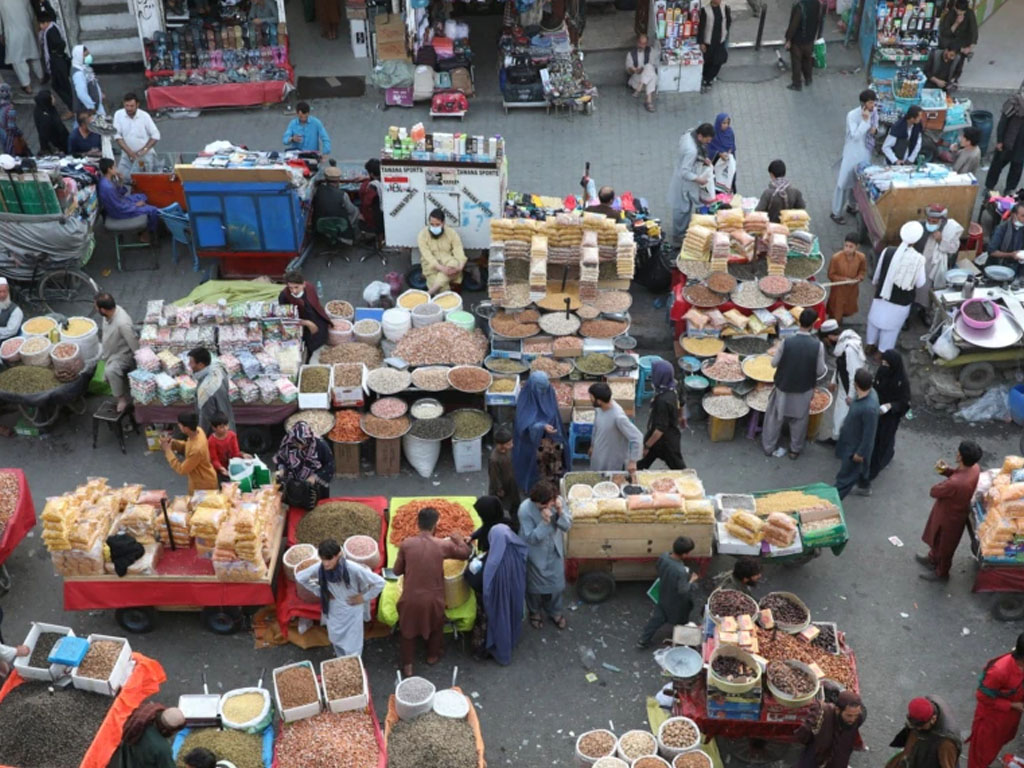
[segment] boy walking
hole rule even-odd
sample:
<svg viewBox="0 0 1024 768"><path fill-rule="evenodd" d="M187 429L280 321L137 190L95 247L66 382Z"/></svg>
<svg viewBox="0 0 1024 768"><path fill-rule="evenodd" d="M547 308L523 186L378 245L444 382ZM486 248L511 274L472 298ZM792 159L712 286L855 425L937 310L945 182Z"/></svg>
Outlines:
<svg viewBox="0 0 1024 768"><path fill-rule="evenodd" d="M679 625L687 622L692 609L691 584L698 579L697 573L691 574L689 568L683 563L683 557L694 549L695 545L691 538L680 536L674 541L672 551L664 553L659 557L656 565L658 577L660 581L658 601L636 644L639 649L645 649L650 646L652 638L664 624Z"/></svg>
<svg viewBox="0 0 1024 768"><path fill-rule="evenodd" d="M488 466L488 495L495 496L500 499L503 508L513 521L517 521L518 511L521 500L512 462L513 434L507 426L502 426L495 432L495 445L489 457Z"/></svg>

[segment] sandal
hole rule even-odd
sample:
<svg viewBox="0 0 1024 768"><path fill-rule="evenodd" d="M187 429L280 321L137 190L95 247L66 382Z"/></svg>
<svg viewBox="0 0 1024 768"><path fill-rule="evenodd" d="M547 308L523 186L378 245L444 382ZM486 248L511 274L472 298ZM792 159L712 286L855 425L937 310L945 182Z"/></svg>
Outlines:
<svg viewBox="0 0 1024 768"><path fill-rule="evenodd" d="M530 614L529 619L531 626L535 629L541 629L543 625L542 617L538 614Z"/></svg>
<svg viewBox="0 0 1024 768"><path fill-rule="evenodd" d="M552 617L551 620L559 630L565 630L567 627L567 621L564 616L560 616L556 617Z"/></svg>
<svg viewBox="0 0 1024 768"><path fill-rule="evenodd" d="M646 102L645 105L646 110L651 113L654 113L656 110L653 104L654 103Z"/></svg>

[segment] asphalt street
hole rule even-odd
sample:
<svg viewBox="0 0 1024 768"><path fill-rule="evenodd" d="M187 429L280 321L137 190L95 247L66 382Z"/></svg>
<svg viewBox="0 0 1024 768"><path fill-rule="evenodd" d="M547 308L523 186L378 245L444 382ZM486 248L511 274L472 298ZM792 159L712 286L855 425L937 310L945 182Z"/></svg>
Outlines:
<svg viewBox="0 0 1024 768"><path fill-rule="evenodd" d="M962 729L969 726L977 677L985 661L1009 648L1022 627L990 618L991 595L971 594L975 567L962 543L948 585L925 583L913 558L928 511L936 458L952 459L958 440L974 436L985 450L984 465L996 464L1018 444L1018 430L1002 426L969 427L914 409L915 419L901 427L894 462L878 480L871 498L850 497L845 504L851 540L841 557L827 553L800 569L768 567L766 589L792 590L804 598L816 619L837 621L857 654L862 692L870 714L862 732L871 751L854 757L855 766L877 765L890 753L886 745L901 726L907 700L920 694L940 694L950 703ZM596 180L647 198L656 214L667 215L664 202L679 132L722 111L732 113L737 134L740 188L746 195L757 195L766 183L766 164L777 156L786 159L793 182L803 190L824 251L839 245L845 230L830 224L827 213L842 136L842 118L864 86L863 75L821 74L811 89L792 94L776 72L759 82L728 82L727 72L711 94L662 96L657 114L649 115L622 89L619 53L588 57L588 71L603 90L594 116L569 118L530 112L504 116L492 74L481 76L471 113L463 125L445 123L443 129L503 135L508 141L511 189L561 195L575 191L585 161L591 160ZM622 584L613 598L600 606L577 605L570 586L569 630L525 628L511 667L471 661L462 641L448 641L446 657L437 667L417 669L444 685L457 665L459 684L473 695L482 723L490 765L571 765L575 733L612 724L617 732L645 725L644 698L659 689L659 675L649 653L632 648L648 609L645 584ZM94 451L88 416L68 416L43 438L10 438L0 442L0 465L24 468L37 505L95 475L182 493L185 484L135 436L125 457L105 431ZM329 655L326 649L307 651L291 646L255 650L250 633L219 638L200 627L197 614L166 613L153 633L130 637L133 647L162 661L169 675L161 696L166 701L198 690L203 669L218 690L253 684L259 670L307 657L317 662ZM702 423L684 435L684 454L710 492L762 490L832 480L838 464L827 447L812 444L798 462L765 458L757 444L740 435L731 443L710 443ZM6 562L15 584L3 598L5 639L19 641L33 620L70 624L77 633L122 633L110 612L64 613L59 582L36 531ZM218 138L257 147L277 147L287 117L276 108L161 121L161 151L192 151ZM333 135L338 159L359 160L375 155L388 125L427 120L423 110L382 112L373 96L315 103L314 108ZM165 245L159 271L116 273L110 241L102 234L88 271L138 318L147 298L179 299L201 280L185 261L173 266ZM474 495L486 491L485 474L456 475L445 458L433 479L423 479L408 470L384 483L372 476L332 484L334 495ZM314 256L306 272L323 283L325 297L357 299L363 284L406 262L325 265ZM368 641L364 656L378 713L383 712L397 668L397 641L389 638ZM654 297L637 286L635 306L651 350L671 354L671 339L663 311L653 308ZM621 672L597 668L598 682L587 683L579 649L584 646ZM978 95L974 106L997 107L1002 95ZM108 93L140 83L111 76ZM17 414L0 412L0 423L13 425ZM730 568L730 558L717 558L712 570ZM751 60L745 65L764 71L773 64ZM26 106L19 118L31 137Z"/></svg>

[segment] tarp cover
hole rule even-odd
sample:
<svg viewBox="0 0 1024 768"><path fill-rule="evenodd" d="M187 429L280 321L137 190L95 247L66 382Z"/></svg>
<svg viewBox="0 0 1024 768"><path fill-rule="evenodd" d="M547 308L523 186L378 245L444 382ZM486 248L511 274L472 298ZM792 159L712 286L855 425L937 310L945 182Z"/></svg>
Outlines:
<svg viewBox="0 0 1024 768"><path fill-rule="evenodd" d="M35 265L41 261L49 266L62 266L61 262L69 262L66 266L73 266L86 259L91 248L92 234L90 223L78 217L69 217L57 214L44 215L0 214L0 267L8 274L11 268L28 270L25 277L32 277ZM8 276L17 278L17 274Z"/></svg>

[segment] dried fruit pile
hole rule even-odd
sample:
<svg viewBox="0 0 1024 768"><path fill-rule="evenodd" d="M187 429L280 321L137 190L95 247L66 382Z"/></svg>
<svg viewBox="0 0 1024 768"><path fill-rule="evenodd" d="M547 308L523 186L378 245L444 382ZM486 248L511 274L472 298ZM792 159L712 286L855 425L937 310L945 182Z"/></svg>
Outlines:
<svg viewBox="0 0 1024 768"><path fill-rule="evenodd" d="M398 508L392 516L389 533L389 541L397 547L407 538L418 534L417 515L422 508L431 507L438 511L439 518L435 536L442 539L455 531L467 537L473 532L475 526L468 512L461 505L439 498L410 501Z"/></svg>
<svg viewBox="0 0 1024 768"><path fill-rule="evenodd" d="M807 664L815 663L824 672L826 677L839 683L845 688L857 691L857 683L849 658L845 655L831 655L781 630L766 630L757 626L759 655L770 660L797 660Z"/></svg>
<svg viewBox="0 0 1024 768"><path fill-rule="evenodd" d="M351 711L342 713L325 713L284 725L275 745L275 750L278 768L377 768L380 758L380 753L371 717L364 711Z"/></svg>
<svg viewBox="0 0 1024 768"><path fill-rule="evenodd" d="M310 666L304 664L279 671L275 673L275 682L282 709L290 709L318 702L319 698L316 679Z"/></svg>
<svg viewBox="0 0 1024 768"><path fill-rule="evenodd" d="M760 609L770 609L776 621L782 624L793 625L800 625L807 621L809 617L808 610L781 593L770 593L761 599L759 605Z"/></svg>
<svg viewBox="0 0 1024 768"><path fill-rule="evenodd" d="M709 603L709 607L712 615L719 618L727 616L753 615L757 613L758 607L756 602L749 596L737 590L725 589L719 589L712 594Z"/></svg>
<svg viewBox="0 0 1024 768"><path fill-rule="evenodd" d="M409 330L396 345L394 354L412 366L433 365L476 365L483 361L488 347L487 339L480 333L467 331L451 323L443 322Z"/></svg>
<svg viewBox="0 0 1024 768"><path fill-rule="evenodd" d="M108 640L96 640L91 643L87 652L77 670L78 676L99 680L105 680L109 678L112 672L124 645L122 641Z"/></svg>
<svg viewBox="0 0 1024 768"><path fill-rule="evenodd" d="M735 657L718 655L712 663L712 670L720 677L728 681L741 682L746 682L752 679L756 676L755 670Z"/></svg>
<svg viewBox="0 0 1024 768"><path fill-rule="evenodd" d="M775 660L769 663L766 670L768 679L775 688L785 694L795 698L811 694L817 687L817 682L803 670L787 662Z"/></svg>
<svg viewBox="0 0 1024 768"><path fill-rule="evenodd" d="M323 671L324 682L328 699L335 700L357 696L363 693L363 672L358 659L354 657L331 660L324 664Z"/></svg>

